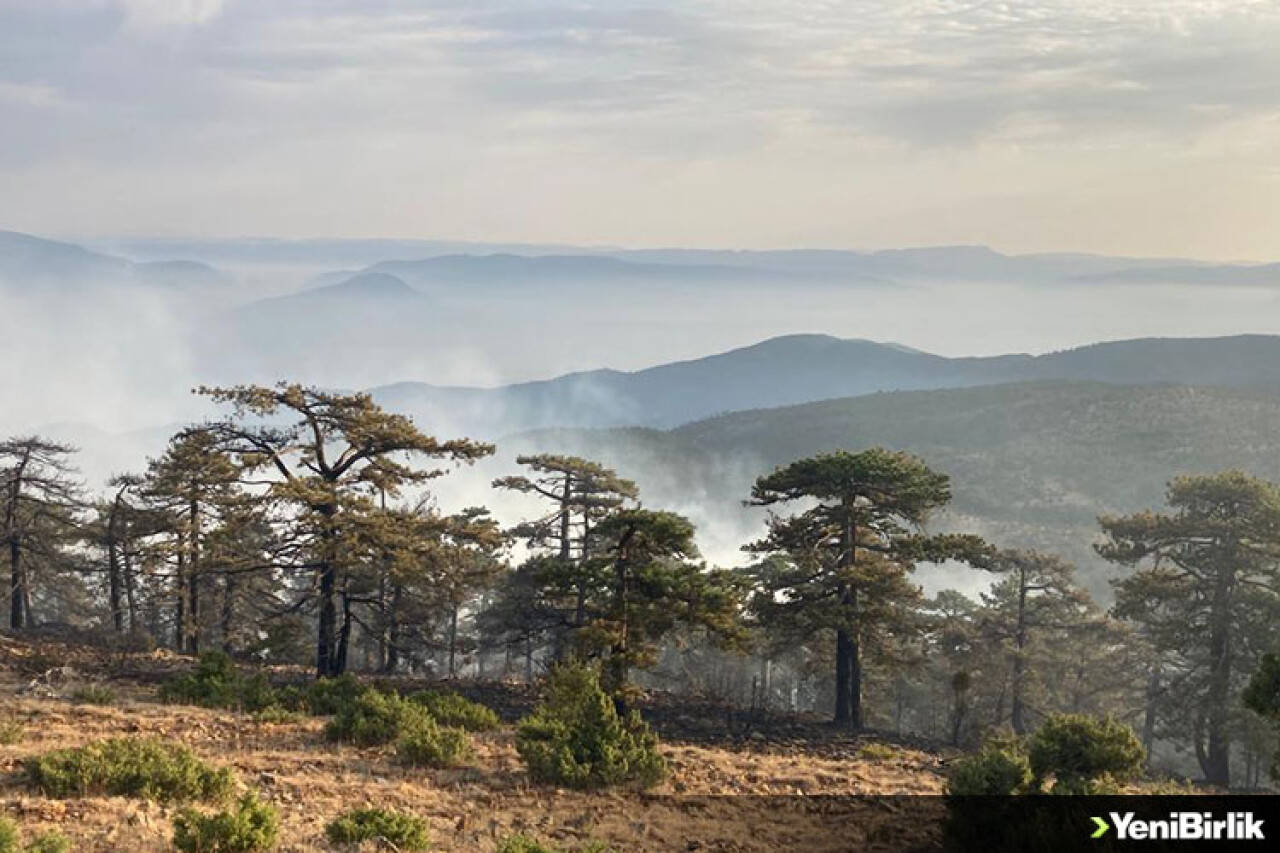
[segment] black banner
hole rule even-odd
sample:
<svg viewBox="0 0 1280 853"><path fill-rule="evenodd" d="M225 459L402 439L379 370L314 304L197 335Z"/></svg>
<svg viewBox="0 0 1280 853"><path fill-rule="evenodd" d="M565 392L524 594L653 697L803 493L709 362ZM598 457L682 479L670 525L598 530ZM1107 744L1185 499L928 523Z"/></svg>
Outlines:
<svg viewBox="0 0 1280 853"><path fill-rule="evenodd" d="M1106 853L1110 851L1264 851L1280 849L1280 796L1052 796L1005 797L877 796L698 797L658 796L618 799L616 811L593 815L590 820L551 830L566 841L589 836L622 853L848 853L874 850L898 853Z"/></svg>

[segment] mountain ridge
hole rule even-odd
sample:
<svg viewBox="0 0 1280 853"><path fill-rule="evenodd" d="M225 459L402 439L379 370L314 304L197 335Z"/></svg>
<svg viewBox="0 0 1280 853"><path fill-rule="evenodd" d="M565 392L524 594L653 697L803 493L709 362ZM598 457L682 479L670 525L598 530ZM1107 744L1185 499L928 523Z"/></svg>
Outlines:
<svg viewBox="0 0 1280 853"><path fill-rule="evenodd" d="M980 386L1034 380L1083 380L1127 384L1186 384L1274 390L1280 383L1280 336L1246 335L1212 338L1144 338L1103 342L1037 355L1018 353L993 356L948 357L877 342L818 334L786 335L704 357L661 364L635 371L597 370L570 373L547 379L486 388L398 382L369 389L387 407L410 412L431 424L433 410L449 410L454 427L485 427L490 436L525 428L561 426L642 426L669 428L722 412L763 409L884 392Z"/></svg>

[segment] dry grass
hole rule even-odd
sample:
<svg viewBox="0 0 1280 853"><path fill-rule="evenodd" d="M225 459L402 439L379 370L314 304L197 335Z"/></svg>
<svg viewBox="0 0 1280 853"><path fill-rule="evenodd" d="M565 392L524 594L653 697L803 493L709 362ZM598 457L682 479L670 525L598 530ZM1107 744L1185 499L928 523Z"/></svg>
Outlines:
<svg viewBox="0 0 1280 853"><path fill-rule="evenodd" d="M341 811L370 805L416 813L431 821L434 851L487 853L507 833L524 832L569 847L597 839L622 851L657 850L746 851L787 849L846 850L857 840L863 849L909 849L930 831L915 824L916 838L896 837L882 826L884 802L849 805L866 813L844 814L838 835L817 821L779 819L779 810L831 809L813 796L837 794L936 794L943 789L937 757L898 747L891 756L861 757L864 746L850 739L842 747L827 741L817 755L791 744L770 747L766 742L732 750L689 743L663 746L673 773L654 793L572 792L531 784L517 758L511 727L472 736L477 755L471 767L449 770L414 770L397 764L386 750L336 746L325 741L322 720L255 722L251 715L157 704L152 687L113 683L118 702L108 707L77 705L64 699L14 695L23 680L11 669L0 669L0 696L26 730L20 743L0 748L0 797L4 810L31 831L57 828L71 836L79 853L170 851L171 808L108 796L62 801L46 799L25 787L20 773L24 758L49 750L122 734L153 735L180 740L208 760L233 766L243 784L254 787L281 811L281 853L313 853L332 850L324 840L324 825ZM791 799L769 803L743 795L792 795Z"/></svg>

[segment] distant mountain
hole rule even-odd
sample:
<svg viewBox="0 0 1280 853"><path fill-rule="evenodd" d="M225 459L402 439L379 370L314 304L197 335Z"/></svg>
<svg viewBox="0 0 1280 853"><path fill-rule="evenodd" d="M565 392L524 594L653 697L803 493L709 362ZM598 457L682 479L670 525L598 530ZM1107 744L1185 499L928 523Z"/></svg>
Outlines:
<svg viewBox="0 0 1280 853"><path fill-rule="evenodd" d="M368 267L364 273L395 275L429 292L481 287L490 292L498 288L593 287L620 285L662 286L675 284L681 287L720 283L784 282L789 279L808 278L807 274L782 270L702 263L650 263L598 255L576 254L523 255L498 253L484 255L452 254L413 260L384 261ZM311 285L327 285L344 279L353 273L331 272L315 277Z"/></svg>
<svg viewBox="0 0 1280 853"><path fill-rule="evenodd" d="M15 232L0 231L0 278L15 282L44 283L50 281L62 281L106 279L117 279L128 274L133 266L124 259L98 254L72 244L53 241Z"/></svg>
<svg viewBox="0 0 1280 853"><path fill-rule="evenodd" d="M407 239L282 239L260 238L230 239L194 239L134 238L111 241L111 249L134 259L161 259L171 257L189 257L220 266L274 266L328 268L341 267L364 267L394 258L424 258L444 255L470 253L476 254L515 253L526 255L574 253L584 250L566 245L550 245Z"/></svg>
<svg viewBox="0 0 1280 853"><path fill-rule="evenodd" d="M426 341L434 340L432 331L444 327L469 328L459 312L418 291L397 277L383 273L364 273L332 285L250 302L219 313L198 325L193 336L199 375L214 381L248 381L273 382L282 377L306 379L317 376L341 377L337 384L358 383L362 377L379 375L389 365L399 365L406 370L427 370L432 360Z"/></svg>
<svg viewBox="0 0 1280 853"><path fill-rule="evenodd" d="M863 252L836 250L731 251L690 249L630 250L579 250L572 253L535 248L513 253L427 254L416 260L387 260L368 266L365 270L390 272L416 284L430 285L542 283L579 281L676 280L683 282L804 279L811 282L885 284L931 281L1000 282L1033 285L1133 284L1264 285L1280 284L1280 264L1222 265L1184 259L1115 257L1078 253L1007 255L984 246L942 246ZM314 283L332 283L355 273L348 271L321 274Z"/></svg>
<svg viewBox="0 0 1280 853"><path fill-rule="evenodd" d="M1113 257L1080 253L1055 253L1007 255L985 246L940 246L861 252L831 250L722 251L675 249L614 252L615 257L652 263L695 264L771 269L827 278L867 277L895 281L944 280L1041 284L1091 280L1106 281L1158 269L1213 270L1218 268L1190 260Z"/></svg>
<svg viewBox="0 0 1280 853"><path fill-rule="evenodd" d="M1077 280L1084 282L1151 284L1176 284L1196 286L1214 285L1219 286L1261 287L1280 285L1280 263L1252 265L1166 265L1126 269L1104 273L1094 273L1078 276Z"/></svg>
<svg viewBox="0 0 1280 853"><path fill-rule="evenodd" d="M118 257L91 251L75 244L49 240L18 232L0 231L0 285L21 289L54 286L76 288L109 285L133 285L191 287L214 287L228 284L231 278L224 273L199 262L174 260L137 263Z"/></svg>
<svg viewBox="0 0 1280 853"><path fill-rule="evenodd" d="M796 276L834 281L895 282L942 280L1051 284L1142 283L1255 286L1280 285L1280 264L1218 264L1180 258L1117 257L1082 253L1037 253L1011 256L981 245L919 247L863 252L847 250L806 250L627 249L620 247L398 239L211 239L130 239L107 242L110 250L146 262L181 257L218 266L283 266L344 271L325 273L315 283L332 285L362 271L381 271L399 275L412 284L434 281L449 283L470 282L475 277L494 277L501 281L544 281L550 278L596 276L611 280L639 277L655 279L680 275L676 270L653 270L656 266L684 268L683 281L735 279L749 270L769 278ZM589 261L605 262L594 268Z"/></svg>
<svg viewBox="0 0 1280 853"><path fill-rule="evenodd" d="M937 529L974 529L1001 544L1043 548L1068 555L1087 568L1094 592L1106 594L1107 579L1117 575L1092 553L1098 514L1128 512L1162 504L1166 480L1178 475L1236 468L1280 481L1280 398L1230 389L1178 386L1129 386L1040 380L975 388L890 393L719 416L669 430L548 430L515 435L505 442L508 452L542 451L580 454L600 460L637 479L648 502L692 513L700 519L710 541L742 541L761 524L759 511L740 507L754 477L802 456L839 449L857 450L879 445L913 452L952 477L955 499L951 513L936 520Z"/></svg>
<svg viewBox="0 0 1280 853"><path fill-rule="evenodd" d="M317 299L337 299L348 300L371 299L377 300L394 299L414 301L426 299L423 295L397 276L385 273L374 272L355 275L339 283L317 288L298 294L276 299L298 304L312 303Z"/></svg>
<svg viewBox="0 0 1280 853"><path fill-rule="evenodd" d="M1099 344L1040 356L1019 355L973 358L947 358L895 345L817 335L798 335L777 338L717 355L630 372L600 370L490 389L438 387L419 383L402 383L374 388L375 397L389 407L414 414L424 425L443 423L493 436L514 430L554 426L630 426L671 427L719 413L766 408L892 391L951 388L1043 379L1088 380L1130 384L1161 383L1201 384L1263 389L1280 388L1280 336L1250 336L1210 339L1146 339Z"/></svg>

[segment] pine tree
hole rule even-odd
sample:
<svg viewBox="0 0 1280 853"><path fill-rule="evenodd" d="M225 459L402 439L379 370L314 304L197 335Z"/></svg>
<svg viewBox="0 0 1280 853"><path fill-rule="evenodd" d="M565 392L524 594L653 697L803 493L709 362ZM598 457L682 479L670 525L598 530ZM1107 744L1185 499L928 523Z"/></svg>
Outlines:
<svg viewBox="0 0 1280 853"><path fill-rule="evenodd" d="M589 562L599 552L597 528L614 513L638 497L638 489L632 481L619 477L616 472L595 462L572 456L542 454L517 456L517 463L530 468L531 476L510 476L494 480L493 487L537 497L551 504L546 514L518 524L511 533L524 541L534 556L524 570L543 591L546 622L553 635L556 659L563 658L571 651L575 634L583 630L592 616L587 607L591 589L599 585L599 578L592 575L600 567Z"/></svg>
<svg viewBox="0 0 1280 853"><path fill-rule="evenodd" d="M200 652L205 615L202 594L208 590L219 568L212 559L210 542L239 506L249 501L239 488L242 469L218 446L216 437L206 430L188 429L180 432L171 439L163 454L150 462L142 489L152 508L167 520L168 555L171 561L175 648L179 651Z"/></svg>
<svg viewBox="0 0 1280 853"><path fill-rule="evenodd" d="M1214 475L1178 477L1169 484L1167 501L1172 511L1166 515L1148 511L1125 517L1105 517L1099 520L1108 540L1098 550L1106 559L1137 568L1132 575L1116 583L1115 615L1138 624L1167 665L1164 693L1172 699L1166 711L1192 745L1207 782L1227 787L1231 779L1232 716L1243 680L1265 647L1265 635L1280 613L1280 488L1235 470Z"/></svg>
<svg viewBox="0 0 1280 853"><path fill-rule="evenodd" d="M301 536L299 564L314 570L317 617L316 671L320 677L338 675L345 669L353 614L346 586L372 551L367 537L388 531L379 523L379 494L395 497L402 489L421 485L446 471L413 467L416 458L466 463L493 453L493 446L468 439L440 441L418 430L408 417L383 411L368 394L339 394L282 382L274 387L244 386L199 389L201 393L233 408L231 417L202 427L218 439L219 447L237 457L246 468L261 473L269 496L291 512L290 525Z"/></svg>
<svg viewBox="0 0 1280 853"><path fill-rule="evenodd" d="M751 551L784 557L783 562L765 562L758 576L754 604L763 622L786 623L804 633L829 631L835 634L835 724L859 730L865 725L862 698L862 643L872 630L901 617L903 608L913 606L920 592L906 577L916 560L983 559L987 547L973 536L922 536L920 526L932 512L950 502L950 480L908 454L875 448L859 453L838 452L802 459L756 480L749 505L770 506L798 501L815 503L812 508L790 517L771 516L767 537L746 547Z"/></svg>
<svg viewBox="0 0 1280 853"><path fill-rule="evenodd" d="M0 528L9 568L9 625L12 630L22 630L32 625L33 566L56 567L65 560L64 549L74 535L82 502L80 487L69 459L76 448L34 436L12 438L0 444Z"/></svg>

